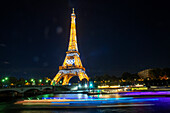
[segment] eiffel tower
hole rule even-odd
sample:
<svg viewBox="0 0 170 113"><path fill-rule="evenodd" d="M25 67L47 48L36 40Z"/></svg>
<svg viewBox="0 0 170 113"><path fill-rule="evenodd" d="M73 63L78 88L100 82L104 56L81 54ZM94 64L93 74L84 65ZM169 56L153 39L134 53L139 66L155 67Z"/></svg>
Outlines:
<svg viewBox="0 0 170 113"><path fill-rule="evenodd" d="M51 85L59 84L60 80L63 78L62 86L63 85L68 85L71 78L75 76L79 76L78 77L80 80L81 82L83 79L87 79L85 80L89 81L89 78L85 72L85 69L82 64L81 60L79 56L80 56L80 53L78 51L77 41L76 32L76 20L75 22L76 16L74 12L74 8L71 10L73 11L71 15L71 22L70 37L68 51L66 52L66 56L62 66L59 66L59 71L54 78L51 83Z"/></svg>

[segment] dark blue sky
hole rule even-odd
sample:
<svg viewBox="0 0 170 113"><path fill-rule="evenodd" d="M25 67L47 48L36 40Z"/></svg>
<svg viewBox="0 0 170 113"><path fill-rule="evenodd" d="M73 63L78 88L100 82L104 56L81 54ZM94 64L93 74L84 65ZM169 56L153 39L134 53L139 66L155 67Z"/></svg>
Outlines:
<svg viewBox="0 0 170 113"><path fill-rule="evenodd" d="M69 38L70 20L71 8L75 6L77 29L78 45L81 59L88 75L90 76L106 74L120 76L124 72L136 73L147 68L164 67L170 67L170 18L169 14L170 10L169 3L164 1L142 1L124 0L118 1L109 0L105 1L95 0L52 0L49 1L45 0L38 1L32 0L26 0L8 1L8 0L0 5L1 8L0 27L0 76L12 76L29 78L32 77L38 77L36 78L47 76L53 78L58 71L58 67L62 65L66 54Z"/></svg>

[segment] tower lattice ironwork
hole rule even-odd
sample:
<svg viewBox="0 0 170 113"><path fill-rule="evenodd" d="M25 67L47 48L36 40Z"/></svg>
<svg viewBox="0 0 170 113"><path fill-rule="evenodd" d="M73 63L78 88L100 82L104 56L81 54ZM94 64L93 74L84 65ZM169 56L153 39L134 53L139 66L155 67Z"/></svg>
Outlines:
<svg viewBox="0 0 170 113"><path fill-rule="evenodd" d="M67 85L72 77L77 75L81 82L83 79L87 79L85 80L89 81L89 78L85 72L85 69L82 64L80 57L79 58L80 53L78 51L77 41L76 32L76 20L75 22L76 16L74 11L74 7L73 10L73 11L71 15L71 23L70 36L68 50L66 53L66 56L62 66L59 66L59 71L54 78L51 83L51 85L58 84L63 77L63 80L62 85Z"/></svg>

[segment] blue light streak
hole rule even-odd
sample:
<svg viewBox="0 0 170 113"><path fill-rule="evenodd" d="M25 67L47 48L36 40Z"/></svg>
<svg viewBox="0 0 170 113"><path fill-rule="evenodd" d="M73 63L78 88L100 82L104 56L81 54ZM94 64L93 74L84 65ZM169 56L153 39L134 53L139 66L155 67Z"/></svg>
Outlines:
<svg viewBox="0 0 170 113"><path fill-rule="evenodd" d="M135 99L132 97L126 97L124 98L113 98L103 99L105 98L101 99L80 99L71 101L67 101L63 102L64 101L60 102L51 102L51 103L55 103L59 104L60 103L60 104L67 103L71 105L79 105L77 106L84 105L88 105L86 104L90 105L93 104L93 105L108 104L124 103L137 103L149 101L157 101L160 99L156 98L152 99L154 98L141 98L143 99L139 98L141 99L135 98Z"/></svg>
<svg viewBox="0 0 170 113"><path fill-rule="evenodd" d="M41 99L78 99L80 98L76 97L44 97ZM85 97L81 97L80 99L92 99L96 99L98 97L87 97L89 98Z"/></svg>

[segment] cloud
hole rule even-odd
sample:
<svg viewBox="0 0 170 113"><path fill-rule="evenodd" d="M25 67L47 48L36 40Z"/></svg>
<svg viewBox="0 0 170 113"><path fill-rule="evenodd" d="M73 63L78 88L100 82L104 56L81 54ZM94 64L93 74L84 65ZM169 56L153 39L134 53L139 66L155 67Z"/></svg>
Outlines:
<svg viewBox="0 0 170 113"><path fill-rule="evenodd" d="M34 56L33 59L34 62L39 62L39 57L38 56Z"/></svg>
<svg viewBox="0 0 170 113"><path fill-rule="evenodd" d="M6 47L6 44L1 43L0 46L1 47Z"/></svg>
<svg viewBox="0 0 170 113"><path fill-rule="evenodd" d="M59 25L56 29L56 33L59 34L61 34L63 32L63 28L60 26Z"/></svg>
<svg viewBox="0 0 170 113"><path fill-rule="evenodd" d="M7 61L2 62L5 64L11 64Z"/></svg>

